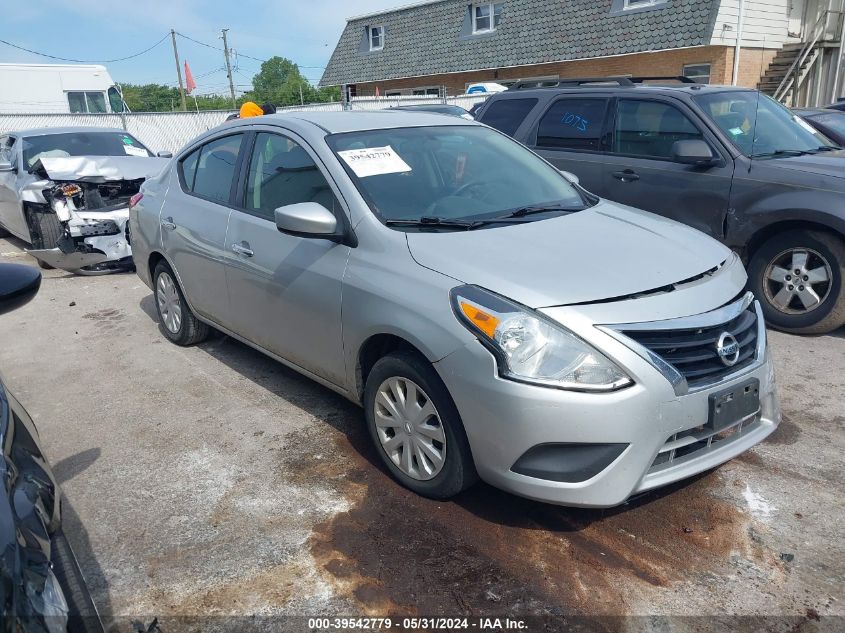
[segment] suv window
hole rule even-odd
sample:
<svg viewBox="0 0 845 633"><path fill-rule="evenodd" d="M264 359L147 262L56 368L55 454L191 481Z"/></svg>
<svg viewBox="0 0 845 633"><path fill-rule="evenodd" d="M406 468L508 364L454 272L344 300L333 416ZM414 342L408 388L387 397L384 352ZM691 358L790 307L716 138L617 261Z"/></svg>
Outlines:
<svg viewBox="0 0 845 633"><path fill-rule="evenodd" d="M259 133L256 138L248 172L244 203L244 207L260 216L273 220L275 208L293 204L307 202L316 202L331 210L335 208L335 197L327 181L309 154L296 142L279 134L267 133Z"/></svg>
<svg viewBox="0 0 845 633"><path fill-rule="evenodd" d="M186 184L188 184L189 170L194 171L193 184L190 188L195 194L216 202L225 203L229 201L232 184L235 173L242 138L242 134L238 134L217 139L206 144L183 161L183 173L186 177ZM193 155L199 153L198 159L193 159Z"/></svg>
<svg viewBox="0 0 845 633"><path fill-rule="evenodd" d="M578 150L598 150L608 105L608 99L584 98L567 99L556 101L541 119L538 130L536 146L540 147L573 149Z"/></svg>
<svg viewBox="0 0 845 633"><path fill-rule="evenodd" d="M662 102L642 100L622 99L618 102L617 114L613 133L612 152L621 154L666 159L671 159L673 143L680 140L703 139L702 133L678 108Z"/></svg>
<svg viewBox="0 0 845 633"><path fill-rule="evenodd" d="M482 111L481 122L494 128L512 137L525 118L538 102L537 98L524 98L522 99L501 99L492 103Z"/></svg>

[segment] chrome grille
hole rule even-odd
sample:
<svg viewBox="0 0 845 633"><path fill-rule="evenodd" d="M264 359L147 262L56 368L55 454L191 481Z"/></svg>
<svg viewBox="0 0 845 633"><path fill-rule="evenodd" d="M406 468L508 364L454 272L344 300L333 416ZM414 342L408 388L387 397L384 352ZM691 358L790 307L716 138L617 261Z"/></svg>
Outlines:
<svg viewBox="0 0 845 633"><path fill-rule="evenodd" d="M694 388L711 384L728 375L747 367L755 362L758 343L758 317L753 303L733 318L723 323L694 328L675 329L623 330L624 334L644 347L670 365L685 378L689 387ZM739 345L739 355L734 365L727 365L717 353L717 343L724 332L731 334Z"/></svg>

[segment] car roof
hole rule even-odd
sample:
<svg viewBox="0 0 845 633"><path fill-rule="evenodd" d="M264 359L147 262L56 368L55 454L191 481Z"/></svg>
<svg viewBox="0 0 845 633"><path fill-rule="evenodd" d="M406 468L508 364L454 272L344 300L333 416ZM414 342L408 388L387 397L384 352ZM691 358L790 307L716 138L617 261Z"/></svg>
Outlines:
<svg viewBox="0 0 845 633"><path fill-rule="evenodd" d="M320 128L328 134L393 128L457 125L479 125L474 122L456 117L446 117L442 115L420 111L395 110L389 111L385 110L375 111L313 112L291 112L232 120L229 125L242 127L265 122L269 119L280 123L287 121L309 123Z"/></svg>
<svg viewBox="0 0 845 633"><path fill-rule="evenodd" d="M705 84L698 83L660 84L611 85L596 83L587 83L580 86L565 86L533 87L517 89L511 89L505 92L496 93L489 98L499 98L506 96L526 95L535 96L547 94L578 94L586 91L605 92L614 94L631 92L633 94L671 95L684 94L693 95L723 92L757 92L753 89L727 85Z"/></svg>
<svg viewBox="0 0 845 633"><path fill-rule="evenodd" d="M115 133L128 134L134 137L131 133L119 128L84 126L67 126L65 127L39 128L15 131L11 131L7 134L19 137L29 137L60 134L91 133Z"/></svg>

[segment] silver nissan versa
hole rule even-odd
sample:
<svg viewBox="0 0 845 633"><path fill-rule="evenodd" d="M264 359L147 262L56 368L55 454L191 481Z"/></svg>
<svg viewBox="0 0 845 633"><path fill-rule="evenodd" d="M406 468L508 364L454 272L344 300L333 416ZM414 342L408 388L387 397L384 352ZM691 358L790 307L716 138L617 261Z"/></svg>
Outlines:
<svg viewBox="0 0 845 633"><path fill-rule="evenodd" d="M420 113L375 112L371 113L300 113L244 119L212 130L189 144L160 176L147 180L129 208L132 246L139 276L153 289L164 335L179 345L198 343L215 327L361 404L377 451L394 477L413 491L435 498L449 498L480 478L507 491L547 502L579 506L615 506L634 494L688 477L720 464L760 442L776 428L780 414L760 306L746 290L746 272L733 252L696 230L667 219L594 197L525 147L486 126L456 118Z"/></svg>

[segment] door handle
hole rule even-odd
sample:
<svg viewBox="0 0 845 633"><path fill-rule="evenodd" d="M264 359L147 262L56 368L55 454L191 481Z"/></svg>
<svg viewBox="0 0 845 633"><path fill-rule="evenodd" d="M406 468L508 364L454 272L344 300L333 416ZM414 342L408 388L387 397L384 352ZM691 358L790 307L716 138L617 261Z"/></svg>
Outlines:
<svg viewBox="0 0 845 633"><path fill-rule="evenodd" d="M617 179L623 182L631 182L639 180L640 176L636 172L631 169L626 169L622 171L612 172L612 176Z"/></svg>
<svg viewBox="0 0 845 633"><path fill-rule="evenodd" d="M240 244L236 243L232 244L231 248L234 253L248 257L252 257L255 253L248 247L249 245L244 242L245 245Z"/></svg>
<svg viewBox="0 0 845 633"><path fill-rule="evenodd" d="M169 230L173 230L176 228L176 224L173 221L172 217L167 217L162 220L161 223L162 228Z"/></svg>

